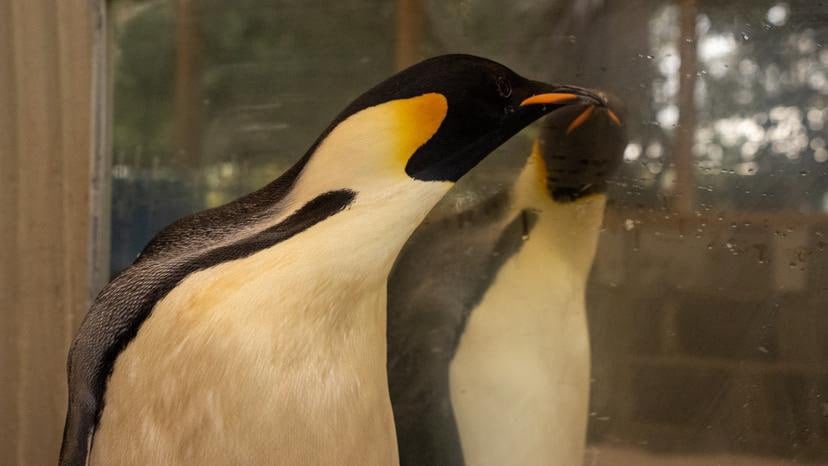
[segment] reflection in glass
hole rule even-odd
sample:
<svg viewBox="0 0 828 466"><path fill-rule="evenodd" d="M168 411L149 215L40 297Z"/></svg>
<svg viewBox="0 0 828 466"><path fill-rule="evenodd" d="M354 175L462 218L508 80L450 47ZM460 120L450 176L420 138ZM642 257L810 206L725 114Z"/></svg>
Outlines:
<svg viewBox="0 0 828 466"><path fill-rule="evenodd" d="M607 179L620 162L626 143L620 120L613 111L586 105L561 109L542 121L540 134L519 176L509 188L457 214L447 215L419 228L399 258L390 281L388 321L389 381L403 466L423 464L520 465L578 464L583 457L588 413L590 359L584 295L603 217Z"/></svg>

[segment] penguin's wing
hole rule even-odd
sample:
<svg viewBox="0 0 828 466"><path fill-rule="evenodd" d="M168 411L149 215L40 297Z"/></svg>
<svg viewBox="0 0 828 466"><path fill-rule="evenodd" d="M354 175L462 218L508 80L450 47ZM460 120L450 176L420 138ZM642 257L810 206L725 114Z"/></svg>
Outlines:
<svg viewBox="0 0 828 466"><path fill-rule="evenodd" d="M137 262L118 276L102 290L88 312L70 349L68 367L69 401L60 458L60 465L85 465L91 449L95 428L102 412L106 384L117 357L133 338L156 304L190 274L232 260L243 258L281 242L346 208L357 195L348 189L322 194L309 202L281 222L231 243L220 243L206 249L173 245L176 255L165 251L160 242L154 258L146 258Z"/></svg>
<svg viewBox="0 0 828 466"><path fill-rule="evenodd" d="M412 237L399 258L389 281L388 346L389 387L396 424L401 465L447 465L456 466L464 464L458 432L450 400L449 368L470 311L477 305L505 261L519 249L523 237L534 224L533 213L519 213L510 219L509 196L504 192L458 215L423 225Z"/></svg>
<svg viewBox="0 0 828 466"><path fill-rule="evenodd" d="M334 119L302 157L277 179L260 189L225 205L186 216L166 227L148 243L136 259L136 263L147 260L176 255L186 249L208 247L212 244L250 224L254 224L266 218L275 216L280 208L280 202L292 188L308 161L321 143L336 126L349 116L365 106L365 102L358 100Z"/></svg>
<svg viewBox="0 0 828 466"><path fill-rule="evenodd" d="M183 249L208 246L226 236L238 231L246 225L254 224L268 216L274 216L273 208L278 208L279 203L292 188L299 174L309 158L312 150L277 179L258 190L224 205L183 217L164 228L146 245L137 258L136 262L156 258L160 255L174 255L180 253Z"/></svg>

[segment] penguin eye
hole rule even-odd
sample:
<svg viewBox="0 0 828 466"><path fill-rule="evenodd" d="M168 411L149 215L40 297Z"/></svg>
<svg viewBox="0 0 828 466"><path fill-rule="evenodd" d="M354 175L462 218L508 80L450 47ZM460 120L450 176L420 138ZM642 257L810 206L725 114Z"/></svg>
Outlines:
<svg viewBox="0 0 828 466"><path fill-rule="evenodd" d="M498 77L497 82L498 92L501 97L506 98L510 97L512 93L512 89L511 85L508 80L502 77Z"/></svg>

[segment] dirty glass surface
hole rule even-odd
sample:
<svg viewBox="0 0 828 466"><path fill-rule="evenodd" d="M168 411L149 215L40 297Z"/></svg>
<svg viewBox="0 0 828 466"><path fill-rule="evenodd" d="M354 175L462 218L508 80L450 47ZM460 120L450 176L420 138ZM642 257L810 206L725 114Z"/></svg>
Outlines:
<svg viewBox="0 0 828 466"><path fill-rule="evenodd" d="M592 365L588 441L584 465L747 465L828 464L828 215L828 109L828 3L818 0L657 1L653 0L386 1L154 0L115 0L110 11L113 101L111 273L124 269L157 230L184 214L221 204L266 184L297 160L336 113L361 92L403 66L435 54L464 51L503 62L525 76L604 89L624 100L629 141L620 170L611 180L608 205L587 293ZM530 128L510 141L464 179L432 214L448 215L508 187L528 154L535 131Z"/></svg>

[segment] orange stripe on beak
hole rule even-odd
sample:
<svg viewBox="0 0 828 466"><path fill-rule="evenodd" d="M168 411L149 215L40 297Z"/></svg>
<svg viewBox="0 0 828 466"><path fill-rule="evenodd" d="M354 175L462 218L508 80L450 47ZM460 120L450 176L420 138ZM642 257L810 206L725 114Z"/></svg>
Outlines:
<svg viewBox="0 0 828 466"><path fill-rule="evenodd" d="M532 96L522 101L520 105L522 107L527 105L550 104L554 104L571 101L577 99L579 95L568 93L545 93Z"/></svg>
<svg viewBox="0 0 828 466"><path fill-rule="evenodd" d="M567 129L566 133L569 134L574 130L585 123L591 116L594 111L595 106L590 106L572 121Z"/></svg>
<svg viewBox="0 0 828 466"><path fill-rule="evenodd" d="M611 110L607 109L608 114L610 118L617 126L621 126L622 124L620 119L617 115L616 113Z"/></svg>

